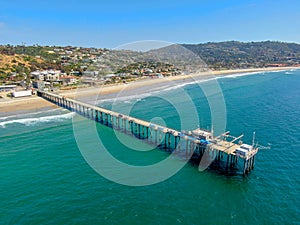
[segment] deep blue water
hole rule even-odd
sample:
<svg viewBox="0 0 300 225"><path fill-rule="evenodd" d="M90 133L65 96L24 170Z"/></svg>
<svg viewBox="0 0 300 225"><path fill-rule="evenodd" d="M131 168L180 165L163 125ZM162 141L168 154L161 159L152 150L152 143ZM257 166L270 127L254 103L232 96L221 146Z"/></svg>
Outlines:
<svg viewBox="0 0 300 225"><path fill-rule="evenodd" d="M240 76L236 75L218 79L226 104L226 128L236 135L245 134L244 141L252 143L252 131L256 132L258 142L263 145L272 145L270 150L260 150L256 159L255 168L248 177L220 175L211 171L199 172L195 166L187 164L177 173L165 181L149 186L135 187L121 185L108 180L96 173L84 159L74 137L72 117L76 118L76 127L83 127L88 121L65 110L59 109L46 112L0 118L0 168L1 174L0 187L1 191L0 202L0 224L183 224L297 224L300 220L300 178L299 173L300 161L300 71L290 71ZM157 96L153 95L145 98L133 98L126 101L102 102L101 106L124 112L129 110L130 114L139 118L164 124L177 129L194 129L199 125L205 128L211 128L212 117L210 111L209 103L197 85L190 84L181 88L195 105L198 117L196 123L186 98L177 96L178 89L167 91ZM144 152L134 151L120 142L112 129L98 124L96 129L106 149L119 160L134 165L150 165L165 159L169 155L159 150ZM137 148L147 145L132 137L119 134ZM87 139L82 141L91 149L98 146L89 140L90 130L81 130ZM128 177L128 179L143 179L143 177ZM112 168L113 173L121 172Z"/></svg>

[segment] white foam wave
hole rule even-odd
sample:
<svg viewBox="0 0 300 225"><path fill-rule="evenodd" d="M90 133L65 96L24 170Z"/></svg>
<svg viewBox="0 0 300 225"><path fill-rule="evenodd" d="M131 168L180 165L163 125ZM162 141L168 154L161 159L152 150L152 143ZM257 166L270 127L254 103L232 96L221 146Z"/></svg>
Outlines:
<svg viewBox="0 0 300 225"><path fill-rule="evenodd" d="M177 84L173 86L168 85L162 86L156 88L151 90L150 92L146 93L139 94L126 96L118 96L115 98L98 100L95 105L101 105L101 103L117 102L130 103L132 102L129 100L134 100L139 101L144 98L151 96L155 96L155 94L160 94L164 92L167 92L175 90L190 85L199 84L210 81L218 79L230 78L234 78L258 74L262 74L267 73L264 71L258 72L251 72L234 74L228 75L218 76L216 77L214 76L211 78L199 80L194 80L180 84Z"/></svg>
<svg viewBox="0 0 300 225"><path fill-rule="evenodd" d="M215 77L211 78L202 80L195 80L188 82L180 84L177 84L173 86L163 86L153 89L149 92L147 93L143 93L134 95L122 96L118 96L114 98L108 99L97 100L96 105L100 105L104 103L116 102L131 103L133 103L129 100L142 101L144 97L145 98L147 97L154 96L157 94L162 94L163 92L167 92L181 88L182 88L189 85L198 84L213 80L214 80L217 78Z"/></svg>
<svg viewBox="0 0 300 225"><path fill-rule="evenodd" d="M57 111L67 111L66 109L60 108L55 108L57 109L46 110L48 111L33 112L22 114L18 114L2 117L0 117L0 121L9 119L10 118L26 117L28 117L30 115L36 115L44 113L52 112Z"/></svg>
<svg viewBox="0 0 300 225"><path fill-rule="evenodd" d="M67 119L71 119L75 113L73 112L69 113L60 115L47 116L35 118L28 118L18 119L6 121L0 122L0 127L4 128L7 126L5 125L17 123L22 124L26 126L34 125L38 123L57 122L63 121L63 120Z"/></svg>
<svg viewBox="0 0 300 225"><path fill-rule="evenodd" d="M174 86L167 88L159 92L162 92L174 90L185 87L186 86L191 85L198 84L206 82L213 80L217 79L215 78L217 77L213 77L213 78L201 80L196 80L189 82L187 82L182 84L178 84Z"/></svg>
<svg viewBox="0 0 300 225"><path fill-rule="evenodd" d="M246 73L240 73L228 75L226 75L218 77L216 78L219 79L234 78L236 78L246 76L258 74L265 73L263 72L248 72Z"/></svg>
<svg viewBox="0 0 300 225"><path fill-rule="evenodd" d="M294 68L296 69L292 69L287 72L290 72L291 74L295 74L299 75L300 74L296 72L300 72L300 68Z"/></svg>
<svg viewBox="0 0 300 225"><path fill-rule="evenodd" d="M143 98L145 98L150 96L154 93L159 91L154 91L156 92L152 92L141 94L132 95L126 96L118 96L114 98L109 99L105 99L99 100L96 102L96 105L103 103L110 102L123 102L129 104L127 103L131 103L130 99L131 100L134 100L139 101Z"/></svg>

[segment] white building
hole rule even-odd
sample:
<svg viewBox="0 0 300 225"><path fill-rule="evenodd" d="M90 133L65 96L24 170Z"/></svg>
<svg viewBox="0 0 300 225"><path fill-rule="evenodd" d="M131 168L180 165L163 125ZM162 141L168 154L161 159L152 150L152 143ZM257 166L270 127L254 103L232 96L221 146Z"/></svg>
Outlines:
<svg viewBox="0 0 300 225"><path fill-rule="evenodd" d="M37 80L44 81L44 74L41 73L41 71L33 71L35 72L31 72L31 76L35 78Z"/></svg>
<svg viewBox="0 0 300 225"><path fill-rule="evenodd" d="M61 72L58 70L50 70L46 71L47 73L45 76L45 80L48 81L59 81L60 76Z"/></svg>
<svg viewBox="0 0 300 225"><path fill-rule="evenodd" d="M16 91L12 92L12 96L16 98L21 97L31 96L32 95L32 91L31 90L28 90L24 91Z"/></svg>
<svg viewBox="0 0 300 225"><path fill-rule="evenodd" d="M31 76L35 78L36 80L43 81L59 81L60 77L61 71L57 70L45 70L43 71L37 71L31 72Z"/></svg>
<svg viewBox="0 0 300 225"><path fill-rule="evenodd" d="M16 89L16 85L0 85L0 92L4 92L13 91Z"/></svg>

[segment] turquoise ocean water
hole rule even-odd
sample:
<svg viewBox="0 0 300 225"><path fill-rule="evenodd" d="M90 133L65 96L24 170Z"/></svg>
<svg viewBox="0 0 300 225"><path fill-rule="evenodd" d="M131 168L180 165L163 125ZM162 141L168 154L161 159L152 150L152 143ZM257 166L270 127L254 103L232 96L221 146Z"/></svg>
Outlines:
<svg viewBox="0 0 300 225"><path fill-rule="evenodd" d="M289 71L247 75L235 75L217 79L223 91L227 112L227 129L236 135L244 132L246 141L251 143L253 131L256 131L258 142L265 145L271 144L271 150L261 150L256 159L255 168L248 177L222 175L212 171L199 172L195 166L188 164L176 174L163 182L149 186L135 187L121 185L107 180L91 169L82 156L73 134L72 117L76 116L65 109L54 109L38 113L28 113L15 116L9 115L0 117L0 224L179 224L300 224L300 218L300 117L300 71ZM144 98L136 97L115 103L120 111L124 111L129 104L131 108L131 115L147 120L161 116L169 126L180 129L179 118L175 108L163 99L150 96ZM158 150L143 153L130 150L118 141L112 129L99 124L97 130L107 148L119 160L135 165L148 165L163 160L168 154ZM200 125L205 128L210 126L211 121L208 103L196 84L190 84L183 87L193 100L198 110ZM131 137L124 137L137 146L142 143ZM98 102L103 107L111 108L112 102ZM163 94L173 96L177 89L171 89ZM78 123L86 123L85 119L81 119ZM178 104L185 106L180 98ZM89 143L92 149L93 144Z"/></svg>

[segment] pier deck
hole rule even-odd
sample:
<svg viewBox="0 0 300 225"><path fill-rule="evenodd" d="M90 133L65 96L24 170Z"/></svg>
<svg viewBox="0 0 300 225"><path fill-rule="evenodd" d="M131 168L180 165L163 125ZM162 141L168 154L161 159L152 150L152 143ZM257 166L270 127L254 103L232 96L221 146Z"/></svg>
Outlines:
<svg viewBox="0 0 300 225"><path fill-rule="evenodd" d="M229 168L237 167L239 158L243 160L243 173L244 175L250 172L254 167L254 159L259 149L252 146L243 144L242 142L234 143L242 137L235 138L231 141L226 141L227 134L228 132L217 137L213 137L212 133L198 129L197 132L204 133L208 136L207 137L194 135L192 132L187 133L166 127L116 112L68 98L51 93L38 90L37 95L57 105L78 113L88 118L118 130L131 134L140 139L144 139L149 143L161 148L180 153L180 155L185 155L186 159L196 158L200 161L206 150L212 158L213 157L215 163L221 163L225 158L226 170L227 172Z"/></svg>

